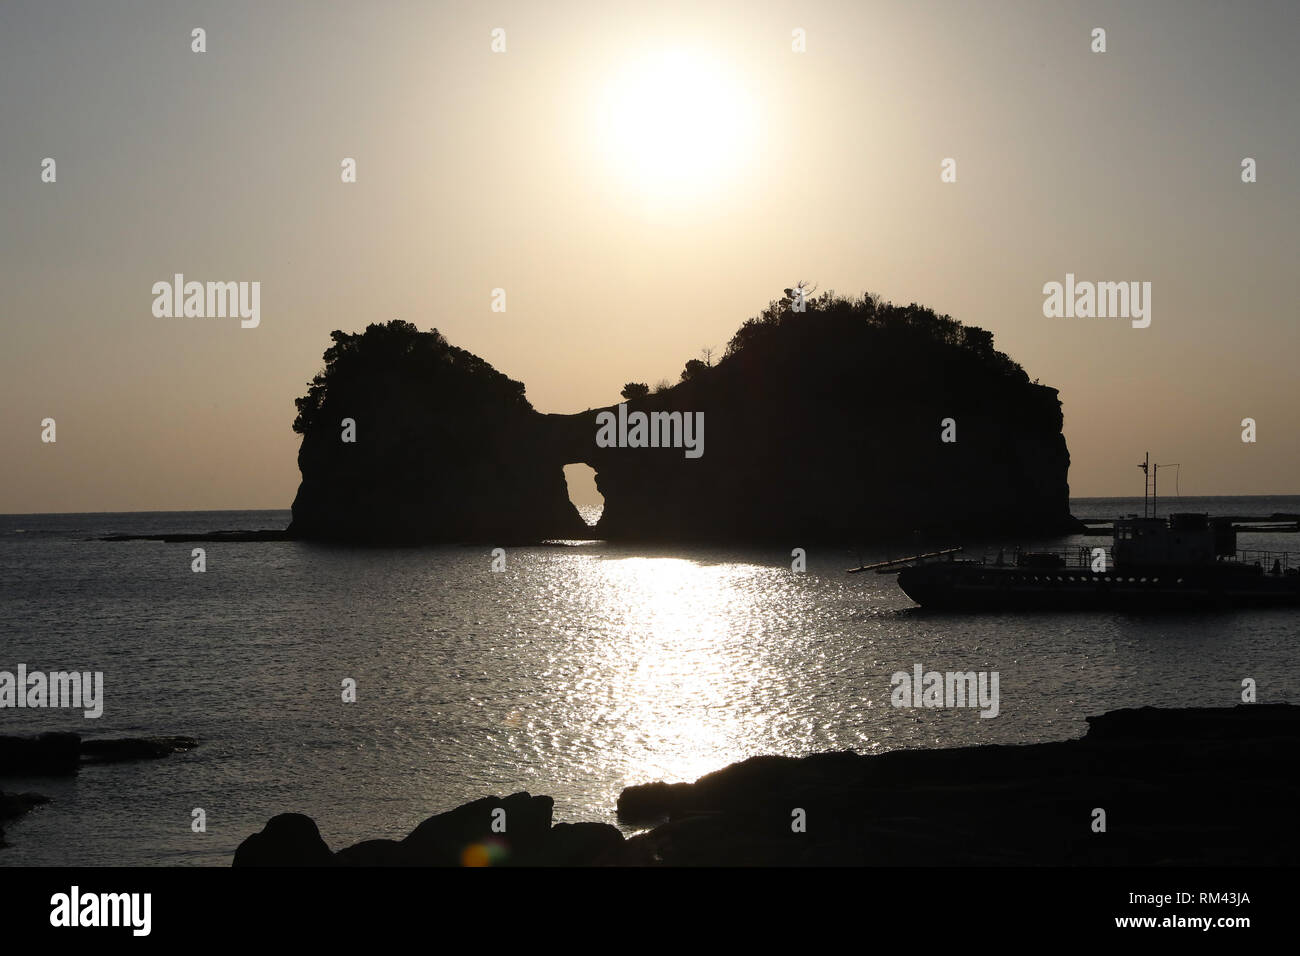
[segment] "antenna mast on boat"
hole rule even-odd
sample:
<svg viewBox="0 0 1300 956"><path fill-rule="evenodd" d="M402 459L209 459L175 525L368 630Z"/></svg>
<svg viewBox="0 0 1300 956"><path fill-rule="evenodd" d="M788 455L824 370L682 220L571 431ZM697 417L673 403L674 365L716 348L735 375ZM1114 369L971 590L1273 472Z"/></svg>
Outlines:
<svg viewBox="0 0 1300 956"><path fill-rule="evenodd" d="M1158 468L1163 467L1173 467L1180 469L1180 463L1150 464L1148 451L1143 462L1137 466L1144 471L1144 508L1143 517L1156 517L1158 505ZM1176 480L1180 474L1180 470L1176 474Z"/></svg>
<svg viewBox="0 0 1300 956"><path fill-rule="evenodd" d="M1150 482L1151 476L1149 458L1149 453L1147 451L1144 462L1137 465L1144 473L1144 505L1143 518L1148 517L1148 501L1150 489Z"/></svg>
<svg viewBox="0 0 1300 956"><path fill-rule="evenodd" d="M1158 476L1158 469L1161 467L1174 467L1177 469L1176 474L1176 497L1178 494L1177 490L1178 486L1177 482L1180 475L1180 463L1167 463L1163 464L1157 464L1152 466L1152 488L1153 492L1152 503L1152 516L1155 517L1156 511L1156 498L1155 494L1156 486L1156 479Z"/></svg>

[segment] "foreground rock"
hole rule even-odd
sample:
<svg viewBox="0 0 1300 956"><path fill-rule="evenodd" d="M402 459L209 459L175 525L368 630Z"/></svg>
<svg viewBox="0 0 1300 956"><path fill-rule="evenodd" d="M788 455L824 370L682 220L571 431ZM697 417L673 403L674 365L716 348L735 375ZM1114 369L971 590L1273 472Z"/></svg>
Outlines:
<svg viewBox="0 0 1300 956"><path fill-rule="evenodd" d="M310 818L284 814L239 846L234 865L701 865L1300 865L1300 783L1293 771L1300 748L1300 706L1246 705L1231 709L1122 710L1091 718L1083 739L1057 743L893 752L866 756L849 753L753 758L704 777L692 784L654 783L625 789L617 802L621 820L654 828L626 840L615 826L593 823L551 825L552 799L523 793L477 801L428 819L403 840L370 840L331 854ZM491 829L497 810L504 811L505 835ZM1105 811L1105 832L1094 830L1097 809Z"/></svg>
<svg viewBox="0 0 1300 956"><path fill-rule="evenodd" d="M30 737L0 736L0 776L69 776L77 774L82 766L159 758L193 749L199 743L193 738L178 736L84 740L76 733L52 732ZM25 813L36 805L48 802L48 798L38 794L0 794L0 823ZM0 847L6 846L3 830L0 826Z"/></svg>
<svg viewBox="0 0 1300 956"><path fill-rule="evenodd" d="M72 733L46 733L33 737L0 736L0 776L14 775L39 776L61 776L75 774L80 767L80 736Z"/></svg>
<svg viewBox="0 0 1300 956"><path fill-rule="evenodd" d="M1292 770L1300 751L1300 707L1244 705L1232 709L1122 710L1091 718L1085 738L1059 743L892 752L880 755L822 754L802 758L756 757L685 785L653 784L629 788L619 798L619 816L626 821L666 821L628 844L667 865L975 865L1294 865L1300 862L1300 824L1295 813L1300 785ZM807 832L792 832L795 809L803 810ZM1105 833L1092 830L1097 808L1105 811Z"/></svg>
<svg viewBox="0 0 1300 956"><path fill-rule="evenodd" d="M320 835L318 827L310 817L296 813L284 813L271 818L262 831L247 838L236 850L233 866L317 866L332 864L333 855Z"/></svg>
<svg viewBox="0 0 1300 956"><path fill-rule="evenodd" d="M233 866L523 866L590 865L618 862L625 842L618 829L607 824L589 823L552 825L552 798L520 792L504 798L488 797L429 818L402 840L373 839L331 853L311 818L300 814L282 814L271 819L262 831L247 838L235 852Z"/></svg>
<svg viewBox="0 0 1300 956"><path fill-rule="evenodd" d="M171 754L190 750L197 746L196 739L182 736L83 740L78 734L56 732L30 737L0 736L0 776L64 776L76 774L83 765L161 758Z"/></svg>
<svg viewBox="0 0 1300 956"><path fill-rule="evenodd" d="M82 763L110 763L160 758L194 749L198 742L193 738L182 736L160 736L162 737L83 740L81 744Z"/></svg>
<svg viewBox="0 0 1300 956"><path fill-rule="evenodd" d="M11 794L0 791L0 849L8 845L5 840L3 822L22 816L34 807L49 802L49 798L43 795L33 793Z"/></svg>

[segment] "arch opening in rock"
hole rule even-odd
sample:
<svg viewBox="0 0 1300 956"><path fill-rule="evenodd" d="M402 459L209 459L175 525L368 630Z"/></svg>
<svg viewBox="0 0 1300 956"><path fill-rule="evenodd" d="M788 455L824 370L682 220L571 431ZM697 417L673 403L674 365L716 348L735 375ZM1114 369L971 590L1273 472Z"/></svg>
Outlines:
<svg viewBox="0 0 1300 956"><path fill-rule="evenodd" d="M587 524L594 527L600 518L604 507L604 498L597 489L595 469L584 463L569 463L564 466L564 473L570 500L578 510L580 515Z"/></svg>

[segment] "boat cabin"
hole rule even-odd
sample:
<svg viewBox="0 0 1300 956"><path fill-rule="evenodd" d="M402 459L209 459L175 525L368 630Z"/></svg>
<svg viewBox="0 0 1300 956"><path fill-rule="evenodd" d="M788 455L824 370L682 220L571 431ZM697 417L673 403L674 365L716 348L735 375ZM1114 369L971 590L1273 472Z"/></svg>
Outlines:
<svg viewBox="0 0 1300 956"><path fill-rule="evenodd" d="M1236 553L1236 538L1231 518L1210 518L1204 513L1177 513L1166 518L1129 516L1116 519L1114 527L1113 556L1118 567L1196 565L1213 563L1221 557L1233 557Z"/></svg>

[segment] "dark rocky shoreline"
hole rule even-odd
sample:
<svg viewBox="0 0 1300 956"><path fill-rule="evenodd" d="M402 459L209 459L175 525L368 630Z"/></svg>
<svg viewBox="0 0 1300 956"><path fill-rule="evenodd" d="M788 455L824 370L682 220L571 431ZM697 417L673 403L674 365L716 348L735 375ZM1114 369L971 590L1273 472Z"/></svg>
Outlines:
<svg viewBox="0 0 1300 956"><path fill-rule="evenodd" d="M201 532L184 532L134 535L130 534L116 534L101 536L98 540L110 542L154 541L168 543L182 543L201 542L210 543L287 541L296 540L287 530L267 529L258 530L232 530Z"/></svg>
<svg viewBox="0 0 1300 956"><path fill-rule="evenodd" d="M77 733L52 732L29 737L13 736L0 736L0 778L8 776L35 777L64 777L76 775L84 766L161 758L193 749L199 744L195 739L181 736L137 738L106 738L85 740ZM37 806L50 802L48 797L37 793L10 794L0 791L0 849L6 846L3 824L22 816Z"/></svg>
<svg viewBox="0 0 1300 956"><path fill-rule="evenodd" d="M0 849L7 846L3 824L7 821L15 819L24 815L36 806L49 802L49 798L41 794L31 793L10 794L0 791Z"/></svg>
<svg viewBox="0 0 1300 956"><path fill-rule="evenodd" d="M1089 732L1080 739L1054 743L890 752L883 754L823 753L800 758L766 756L739 762L690 784L654 783L626 788L617 802L620 820L651 828L627 839L615 826L599 823L552 824L552 798L521 793L479 800L431 817L402 840L369 840L332 853L311 817L282 813L239 846L234 866L447 866L464 864L533 866L1056 865L1300 865L1300 823L1295 812L1300 784L1292 770L1300 750L1300 707L1282 704L1169 710L1148 708L1115 711L1088 719ZM1105 832L1095 830L1096 810L1105 811ZM807 824L797 833L798 810Z"/></svg>
<svg viewBox="0 0 1300 956"><path fill-rule="evenodd" d="M193 749L199 743L193 738L180 736L86 739L75 733L51 732L29 737L0 736L0 776L64 776L76 774L83 765L159 758Z"/></svg>

